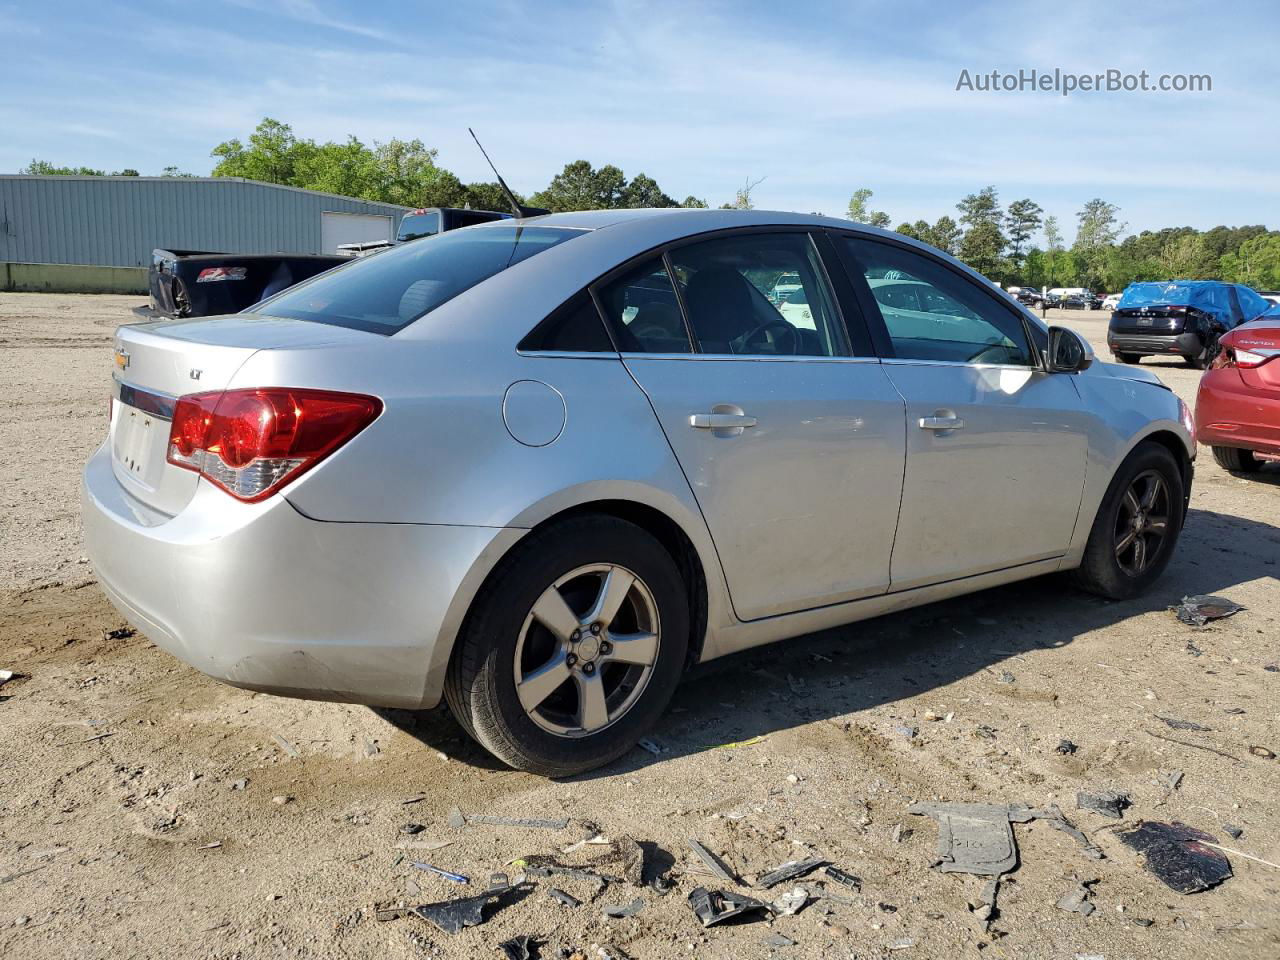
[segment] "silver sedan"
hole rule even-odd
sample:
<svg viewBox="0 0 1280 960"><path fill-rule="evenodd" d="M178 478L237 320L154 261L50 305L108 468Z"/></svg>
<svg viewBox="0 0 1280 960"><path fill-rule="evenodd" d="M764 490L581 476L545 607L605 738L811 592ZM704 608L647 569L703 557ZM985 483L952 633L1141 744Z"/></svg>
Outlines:
<svg viewBox="0 0 1280 960"><path fill-rule="evenodd" d="M1070 570L1080 587L1114 598L1144 591L1167 566L1186 513L1195 447L1187 408L1147 370L1100 363L1077 334L1041 322L957 261L910 239L839 220L755 211L635 210L565 214L482 225L406 244L308 280L239 315L121 327L117 334L110 436L84 469L83 508L87 545L104 589L129 620L159 645L207 674L237 686L293 696L425 709L445 700L467 732L508 765L549 775L568 775L618 758L659 719L686 667L734 651L1037 575ZM770 299L782 278L797 286L803 314Z"/></svg>

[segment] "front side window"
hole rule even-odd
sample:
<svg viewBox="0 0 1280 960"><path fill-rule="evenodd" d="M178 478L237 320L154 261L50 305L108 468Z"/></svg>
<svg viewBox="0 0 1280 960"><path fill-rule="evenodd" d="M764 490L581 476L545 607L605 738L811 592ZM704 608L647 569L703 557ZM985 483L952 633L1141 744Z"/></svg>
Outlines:
<svg viewBox="0 0 1280 960"><path fill-rule="evenodd" d="M692 352L675 290L661 258L655 256L605 285L598 293L608 321L622 353L686 354Z"/></svg>
<svg viewBox="0 0 1280 960"><path fill-rule="evenodd" d="M685 244L669 252L681 290L690 328L701 353L723 355L834 357L848 355L841 325L811 238L806 233L792 232L773 234L755 232Z"/></svg>
<svg viewBox="0 0 1280 960"><path fill-rule="evenodd" d="M580 235L585 231L560 228L509 226L505 225L447 232L426 242L407 244L346 264L289 289L257 305L247 312L310 321L389 335L394 334L447 301L500 272L543 251Z"/></svg>
<svg viewBox="0 0 1280 960"><path fill-rule="evenodd" d="M992 296L942 264L913 251L890 244L845 235L839 238L864 278L877 305L897 358L970 363L985 363L1035 366L1035 361L1019 317Z"/></svg>

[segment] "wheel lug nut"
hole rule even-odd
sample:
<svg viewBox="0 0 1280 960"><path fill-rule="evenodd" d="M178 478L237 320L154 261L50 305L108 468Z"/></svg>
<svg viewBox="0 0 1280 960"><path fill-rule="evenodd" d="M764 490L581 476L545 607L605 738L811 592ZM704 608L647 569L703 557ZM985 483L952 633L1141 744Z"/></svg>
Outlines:
<svg viewBox="0 0 1280 960"><path fill-rule="evenodd" d="M588 662L583 665L583 672L588 675L593 674L595 670L595 666L592 662Z"/></svg>
<svg viewBox="0 0 1280 960"><path fill-rule="evenodd" d="M591 633L597 635L601 632L601 627L599 623L593 623L590 628Z"/></svg>
<svg viewBox="0 0 1280 960"><path fill-rule="evenodd" d="M578 659L577 655L571 654L566 655L566 662L568 666L572 667L577 663Z"/></svg>
<svg viewBox="0 0 1280 960"><path fill-rule="evenodd" d="M570 638L571 641L577 643L581 638L581 630L574 630Z"/></svg>
<svg viewBox="0 0 1280 960"><path fill-rule="evenodd" d="M612 649L612 645L607 641L603 641L600 646L600 653L606 655L610 653Z"/></svg>

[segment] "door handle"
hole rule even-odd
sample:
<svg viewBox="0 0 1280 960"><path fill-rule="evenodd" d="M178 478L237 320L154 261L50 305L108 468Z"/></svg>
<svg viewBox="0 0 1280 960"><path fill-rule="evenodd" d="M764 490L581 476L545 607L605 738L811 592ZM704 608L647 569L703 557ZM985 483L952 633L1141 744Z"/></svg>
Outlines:
<svg viewBox="0 0 1280 960"><path fill-rule="evenodd" d="M702 413L700 414L690 414L689 423L691 427L699 429L726 429L752 427L757 426L757 418L742 414L722 413Z"/></svg>
<svg viewBox="0 0 1280 960"><path fill-rule="evenodd" d="M964 427L964 420L954 416L933 416L919 418L918 426L923 429L937 431L945 431L961 429Z"/></svg>

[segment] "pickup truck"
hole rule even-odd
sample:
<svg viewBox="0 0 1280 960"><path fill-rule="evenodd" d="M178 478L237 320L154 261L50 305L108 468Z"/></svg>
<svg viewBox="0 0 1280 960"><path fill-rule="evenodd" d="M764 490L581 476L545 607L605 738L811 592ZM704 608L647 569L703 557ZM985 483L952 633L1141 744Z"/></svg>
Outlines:
<svg viewBox="0 0 1280 960"><path fill-rule="evenodd" d="M337 255L271 254L235 254L192 250L154 249L148 273L149 303L133 308L133 314L144 320L209 316L239 312L295 284L358 257L374 254L382 249L450 230L498 219L511 218L511 214L489 211L448 208L420 208L403 215L394 241L339 245Z"/></svg>

